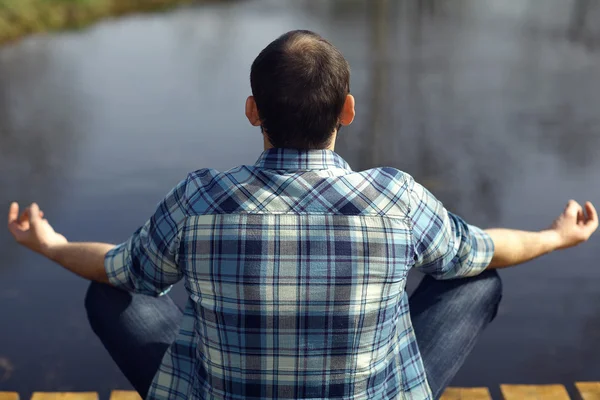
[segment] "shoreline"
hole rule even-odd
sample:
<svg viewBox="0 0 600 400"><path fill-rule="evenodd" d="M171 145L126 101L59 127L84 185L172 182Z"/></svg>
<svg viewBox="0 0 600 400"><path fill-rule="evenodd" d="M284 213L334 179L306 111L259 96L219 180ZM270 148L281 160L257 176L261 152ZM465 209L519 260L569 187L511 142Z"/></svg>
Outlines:
<svg viewBox="0 0 600 400"><path fill-rule="evenodd" d="M172 8L184 4L199 2L198 0L51 0L0 0L0 46L12 43L31 35L35 34L82 29L104 19L142 12L155 12ZM202 0L202 2L214 2L217 0Z"/></svg>

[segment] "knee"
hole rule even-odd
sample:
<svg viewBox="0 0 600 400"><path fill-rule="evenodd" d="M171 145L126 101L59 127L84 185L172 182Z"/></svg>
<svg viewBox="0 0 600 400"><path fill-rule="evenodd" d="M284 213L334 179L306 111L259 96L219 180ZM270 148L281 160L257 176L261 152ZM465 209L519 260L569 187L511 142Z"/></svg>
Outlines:
<svg viewBox="0 0 600 400"><path fill-rule="evenodd" d="M493 270L486 270L478 278L478 288L477 292L481 297L480 301L488 306L491 311L491 316L490 320L492 320L496 317L500 303L502 299L503 289L502 281L497 271Z"/></svg>
<svg viewBox="0 0 600 400"><path fill-rule="evenodd" d="M84 303L86 312L88 319L92 325L93 329L97 319L97 315L99 315L99 309L102 303L104 285L96 282L91 282L87 290L85 297Z"/></svg>
<svg viewBox="0 0 600 400"><path fill-rule="evenodd" d="M497 271L495 270L487 270L480 275L481 279L481 284L484 286L485 292L489 293L491 297L497 298L498 300L502 297L503 287L502 281Z"/></svg>
<svg viewBox="0 0 600 400"><path fill-rule="evenodd" d="M96 332L98 327L103 324L103 320L110 318L111 313L120 306L120 304L129 301L122 298L127 294L109 285L95 282L91 282L86 293L84 302L86 313L92 329Z"/></svg>

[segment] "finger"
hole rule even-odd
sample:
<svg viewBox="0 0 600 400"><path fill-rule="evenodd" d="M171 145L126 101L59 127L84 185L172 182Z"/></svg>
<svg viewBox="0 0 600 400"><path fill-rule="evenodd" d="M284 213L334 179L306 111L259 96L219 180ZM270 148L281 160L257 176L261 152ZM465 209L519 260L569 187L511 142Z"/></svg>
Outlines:
<svg viewBox="0 0 600 400"><path fill-rule="evenodd" d="M586 210L587 214L587 219L585 223L585 225L591 227L589 228L597 229L598 225L598 214L594 206L591 202L586 202L585 205Z"/></svg>
<svg viewBox="0 0 600 400"><path fill-rule="evenodd" d="M580 204L574 200L570 200L567 205L565 209L565 214L568 216L575 218L578 216L578 213L583 211L583 210Z"/></svg>
<svg viewBox="0 0 600 400"><path fill-rule="evenodd" d="M19 207L18 203L14 202L10 205L9 209L8 218L8 224L10 224L17 221L19 213Z"/></svg>
<svg viewBox="0 0 600 400"><path fill-rule="evenodd" d="M20 240L25 232L19 224L15 221L14 221L8 225L8 228L10 232L17 241L21 241Z"/></svg>
<svg viewBox="0 0 600 400"><path fill-rule="evenodd" d="M44 217L44 213L45 212L41 211L39 213L40 218L43 218Z"/></svg>
<svg viewBox="0 0 600 400"><path fill-rule="evenodd" d="M25 237L27 234L28 227L25 227L16 220L14 220L8 224L8 228L10 232L15 239L18 243L22 243L24 241Z"/></svg>
<svg viewBox="0 0 600 400"><path fill-rule="evenodd" d="M29 216L31 222L35 222L40 220L41 219L40 214L40 210L38 205L36 204L38 203L32 203L30 207L30 211Z"/></svg>
<svg viewBox="0 0 600 400"><path fill-rule="evenodd" d="M29 222L29 208L26 208L21 214L17 220L18 223L21 224L27 222Z"/></svg>

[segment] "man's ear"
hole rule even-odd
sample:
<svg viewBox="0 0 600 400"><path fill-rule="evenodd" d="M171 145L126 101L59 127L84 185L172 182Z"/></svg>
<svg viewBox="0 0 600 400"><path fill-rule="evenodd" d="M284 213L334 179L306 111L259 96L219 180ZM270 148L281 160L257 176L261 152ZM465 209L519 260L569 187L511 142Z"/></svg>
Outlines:
<svg viewBox="0 0 600 400"><path fill-rule="evenodd" d="M339 120L341 125L346 126L350 125L353 121L355 117L355 100L352 95L348 94L345 101Z"/></svg>
<svg viewBox="0 0 600 400"><path fill-rule="evenodd" d="M256 102L253 96L249 96L246 101L245 112L246 116L251 124L251 125L255 126L259 126L261 125L261 121L260 119Z"/></svg>

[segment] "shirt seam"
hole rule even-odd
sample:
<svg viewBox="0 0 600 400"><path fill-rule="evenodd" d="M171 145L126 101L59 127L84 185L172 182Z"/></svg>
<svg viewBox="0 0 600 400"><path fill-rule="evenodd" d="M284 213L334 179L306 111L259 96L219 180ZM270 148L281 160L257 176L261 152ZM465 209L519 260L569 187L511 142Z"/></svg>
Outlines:
<svg viewBox="0 0 600 400"><path fill-rule="evenodd" d="M412 218L413 197L415 181L413 177L410 177L408 188L409 194L408 192L407 209L407 218L409 229L410 244L411 268L416 268L416 259L415 261L416 252L414 240L414 222Z"/></svg>
<svg viewBox="0 0 600 400"><path fill-rule="evenodd" d="M346 214L338 213L316 212L286 212L246 211L224 212L220 212L217 210L212 210L209 212L203 213L190 214L186 216L186 220L190 218L196 217L218 215L293 215L322 215L326 216L365 217L377 217L390 219L409 220L410 228L412 230L412 222L408 215L384 214L371 213L367 214Z"/></svg>
<svg viewBox="0 0 600 400"><path fill-rule="evenodd" d="M182 247L182 241L183 233L187 226L190 217L192 216L190 212L190 206L188 192L188 185L190 181L191 173L188 173L185 180L185 187L183 191L182 201L183 205L182 209L184 216L183 220L178 224L178 230L177 234L175 238L176 244L173 249L177 249L176 254L174 255L175 263L179 269L179 259L182 252L181 245Z"/></svg>

